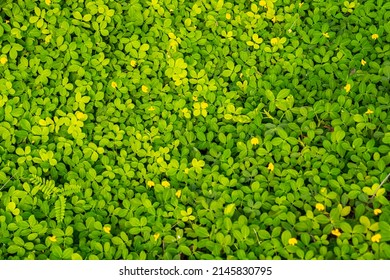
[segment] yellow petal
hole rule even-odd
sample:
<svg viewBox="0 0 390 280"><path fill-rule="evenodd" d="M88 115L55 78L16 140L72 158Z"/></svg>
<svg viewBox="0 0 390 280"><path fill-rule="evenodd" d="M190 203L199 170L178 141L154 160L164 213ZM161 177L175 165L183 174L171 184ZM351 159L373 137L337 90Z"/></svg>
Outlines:
<svg viewBox="0 0 390 280"><path fill-rule="evenodd" d="M181 196L182 191L180 190L178 190L175 194L177 198L180 198Z"/></svg>
<svg viewBox="0 0 390 280"><path fill-rule="evenodd" d="M340 229L334 229L334 231L333 229L331 233L336 236L339 237L341 234L339 230Z"/></svg>
<svg viewBox="0 0 390 280"><path fill-rule="evenodd" d="M110 232L111 228L108 226L104 226L103 229L104 232L108 234L110 234Z"/></svg>
<svg viewBox="0 0 390 280"><path fill-rule="evenodd" d="M361 65L364 66L365 66L367 62L363 59L361 61Z"/></svg>
<svg viewBox="0 0 390 280"><path fill-rule="evenodd" d="M259 142L258 138L255 137L251 139L251 144L254 145L258 145L259 143Z"/></svg>
<svg viewBox="0 0 390 280"><path fill-rule="evenodd" d="M268 168L268 170L272 171L270 172L274 171L274 167L273 163L269 163Z"/></svg>
<svg viewBox="0 0 390 280"><path fill-rule="evenodd" d="M150 188L151 187L155 186L155 183L152 181L148 181L147 184Z"/></svg>
<svg viewBox="0 0 390 280"><path fill-rule="evenodd" d="M5 64L6 64L8 60L7 57L1 57L0 59L0 63L4 65Z"/></svg>
<svg viewBox="0 0 390 280"><path fill-rule="evenodd" d="M116 82L112 82L111 85L113 88L117 88L117 83Z"/></svg>
<svg viewBox="0 0 390 280"><path fill-rule="evenodd" d="M54 236L49 237L49 240L52 242L57 242L57 240L56 236L52 235Z"/></svg>
<svg viewBox="0 0 390 280"><path fill-rule="evenodd" d="M146 85L142 85L141 90L145 93L147 93L149 90L147 86Z"/></svg>
<svg viewBox="0 0 390 280"><path fill-rule="evenodd" d="M131 66L134 67L136 66L136 61L135 60L131 60L130 63Z"/></svg>
<svg viewBox="0 0 390 280"><path fill-rule="evenodd" d="M272 46L273 45L277 45L279 41L279 39L277 38L272 38L271 41Z"/></svg>
<svg viewBox="0 0 390 280"><path fill-rule="evenodd" d="M157 233L153 235L155 241L157 241L160 236L160 235L161 234Z"/></svg>
<svg viewBox="0 0 390 280"><path fill-rule="evenodd" d="M375 209L374 212L375 215L378 215L382 213L382 210L380 209Z"/></svg>
<svg viewBox="0 0 390 280"><path fill-rule="evenodd" d="M351 85L350 84L346 84L346 86L344 88L347 93L350 91L351 87Z"/></svg>
<svg viewBox="0 0 390 280"><path fill-rule="evenodd" d="M376 235L372 236L371 241L375 243L375 242L378 243L379 243L381 238L381 234L374 234Z"/></svg>
<svg viewBox="0 0 390 280"><path fill-rule="evenodd" d="M170 183L168 181L164 181L160 184L164 187L166 187L166 188L170 186Z"/></svg>
<svg viewBox="0 0 390 280"><path fill-rule="evenodd" d="M323 204L319 203L317 203L316 206L315 206L318 211L322 211L325 210L325 206Z"/></svg>
<svg viewBox="0 0 390 280"><path fill-rule="evenodd" d="M226 19L230 20L231 18L231 14L227 13L226 15Z"/></svg>
<svg viewBox="0 0 390 280"><path fill-rule="evenodd" d="M379 35L377 34L372 34L371 38L374 40L378 39L379 37Z"/></svg>
<svg viewBox="0 0 390 280"><path fill-rule="evenodd" d="M78 110L75 114L76 118L79 120L84 120L82 121L86 120L87 116L87 115L79 111Z"/></svg>
<svg viewBox="0 0 390 280"><path fill-rule="evenodd" d="M298 243L298 242L296 238L291 238L288 240L288 244L294 246Z"/></svg>

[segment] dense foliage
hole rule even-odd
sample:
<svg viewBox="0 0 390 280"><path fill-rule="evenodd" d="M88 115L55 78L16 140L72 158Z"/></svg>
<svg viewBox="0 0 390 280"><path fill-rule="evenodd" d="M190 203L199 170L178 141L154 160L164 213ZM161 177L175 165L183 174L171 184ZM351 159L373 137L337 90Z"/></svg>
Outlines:
<svg viewBox="0 0 390 280"><path fill-rule="evenodd" d="M390 259L390 185L386 177L390 172L390 2L382 0L354 1L234 0L150 0L66 0L2 0L0 8L0 259Z"/></svg>

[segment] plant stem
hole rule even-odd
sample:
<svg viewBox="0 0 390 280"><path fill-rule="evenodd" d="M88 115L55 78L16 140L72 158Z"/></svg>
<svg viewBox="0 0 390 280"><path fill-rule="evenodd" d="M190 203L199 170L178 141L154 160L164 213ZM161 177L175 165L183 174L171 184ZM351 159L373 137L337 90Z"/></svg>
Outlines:
<svg viewBox="0 0 390 280"><path fill-rule="evenodd" d="M0 191L4 188L7 183L14 177L12 175L10 179L9 177L9 180L1 187Z"/></svg>
<svg viewBox="0 0 390 280"><path fill-rule="evenodd" d="M371 201L372 201L383 184L387 181L390 176L390 172L386 177L381 183L375 190L373 196L372 194Z"/></svg>

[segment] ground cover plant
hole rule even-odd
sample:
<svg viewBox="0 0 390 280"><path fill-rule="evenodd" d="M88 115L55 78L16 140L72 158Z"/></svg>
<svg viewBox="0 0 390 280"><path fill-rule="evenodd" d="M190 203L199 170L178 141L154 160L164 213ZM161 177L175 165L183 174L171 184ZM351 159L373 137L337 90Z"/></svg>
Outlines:
<svg viewBox="0 0 390 280"><path fill-rule="evenodd" d="M381 0L356 1L224 0L134 0L124 1L102 0L66 0L18 1L2 0L0 8L0 259L307 259L390 259L390 185L387 176L390 172L390 60L390 2Z"/></svg>

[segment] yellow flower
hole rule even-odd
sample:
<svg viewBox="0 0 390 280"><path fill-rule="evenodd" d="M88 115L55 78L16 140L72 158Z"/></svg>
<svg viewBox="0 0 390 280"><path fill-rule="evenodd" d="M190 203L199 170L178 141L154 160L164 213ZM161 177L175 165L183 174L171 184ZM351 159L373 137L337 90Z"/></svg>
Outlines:
<svg viewBox="0 0 390 280"><path fill-rule="evenodd" d="M112 82L111 85L113 88L117 88L117 83L116 82Z"/></svg>
<svg viewBox="0 0 390 280"><path fill-rule="evenodd" d="M259 143L259 141L257 137L255 137L251 139L251 144L254 145L258 145Z"/></svg>
<svg viewBox="0 0 390 280"><path fill-rule="evenodd" d="M6 64L8 60L7 57L3 56L5 57L1 57L0 59L0 63L4 65L5 64Z"/></svg>
<svg viewBox="0 0 390 280"><path fill-rule="evenodd" d="M375 234L375 235L371 237L371 241L374 242L379 243L381 238L381 234Z"/></svg>
<svg viewBox="0 0 390 280"><path fill-rule="evenodd" d="M76 118L79 120L85 121L87 119L87 115L79 111L78 110L75 114Z"/></svg>
<svg viewBox="0 0 390 280"><path fill-rule="evenodd" d="M49 240L52 242L57 242L57 240L56 236L52 235L54 236L49 237Z"/></svg>
<svg viewBox="0 0 390 280"><path fill-rule="evenodd" d="M148 181L147 184L149 187L154 187L155 185L156 184L152 181Z"/></svg>
<svg viewBox="0 0 390 280"><path fill-rule="evenodd" d="M198 101L198 97L196 96L194 96L192 97L193 101Z"/></svg>
<svg viewBox="0 0 390 280"><path fill-rule="evenodd" d="M147 93L149 90L147 86L146 85L142 85L141 90L145 93Z"/></svg>
<svg viewBox="0 0 390 280"><path fill-rule="evenodd" d="M366 114L370 114L375 113L370 109L369 109L364 113Z"/></svg>
<svg viewBox="0 0 390 280"><path fill-rule="evenodd" d="M227 13L226 15L226 19L229 20L231 19L231 14Z"/></svg>
<svg viewBox="0 0 390 280"><path fill-rule="evenodd" d="M363 59L361 61L361 65L364 66L365 66L367 62Z"/></svg>
<svg viewBox="0 0 390 280"><path fill-rule="evenodd" d="M180 190L178 190L175 194L177 198L180 198L181 196L182 191Z"/></svg>
<svg viewBox="0 0 390 280"><path fill-rule="evenodd" d="M374 34L370 37L374 40L378 39L379 37L379 35L375 33L376 34Z"/></svg>
<svg viewBox="0 0 390 280"><path fill-rule="evenodd" d="M153 106L149 107L148 111L149 110L150 111L154 111L155 109Z"/></svg>
<svg viewBox="0 0 390 280"><path fill-rule="evenodd" d="M347 93L350 91L351 87L351 85L350 84L346 84L346 86L344 88Z"/></svg>
<svg viewBox="0 0 390 280"><path fill-rule="evenodd" d="M166 188L170 186L170 183L167 181L163 181L161 184L162 186Z"/></svg>
<svg viewBox="0 0 390 280"><path fill-rule="evenodd" d="M339 229L335 229L331 231L332 234L338 237L342 234L340 233Z"/></svg>
<svg viewBox="0 0 390 280"><path fill-rule="evenodd" d="M298 240L295 238L291 238L288 240L288 244L294 246L298 243Z"/></svg>
<svg viewBox="0 0 390 280"><path fill-rule="evenodd" d="M374 209L374 214L377 215L381 214L382 212L382 210L380 209Z"/></svg>
<svg viewBox="0 0 390 280"><path fill-rule="evenodd" d="M201 104L201 108L204 109L205 109L209 106L208 105L206 102L202 102Z"/></svg>
<svg viewBox="0 0 390 280"><path fill-rule="evenodd" d="M157 241L160 236L160 235L161 234L157 233L153 235L155 241Z"/></svg>
<svg viewBox="0 0 390 280"><path fill-rule="evenodd" d="M323 36L327 38L329 38L329 34L326 32L327 33L322 33Z"/></svg>
<svg viewBox="0 0 390 280"><path fill-rule="evenodd" d="M107 226L104 226L103 229L104 232L108 234L110 234L111 227Z"/></svg>
<svg viewBox="0 0 390 280"><path fill-rule="evenodd" d="M276 16L275 15L272 19L272 21L274 24L277 20Z"/></svg>
<svg viewBox="0 0 390 280"><path fill-rule="evenodd" d="M259 4L260 6L265 7L267 6L266 1L262 0L259 2Z"/></svg>
<svg viewBox="0 0 390 280"><path fill-rule="evenodd" d="M271 172L274 171L274 167L273 163L269 163L268 168L267 166L268 170L270 170Z"/></svg>
<svg viewBox="0 0 390 280"><path fill-rule="evenodd" d="M279 38L272 38L270 42L271 42L272 45L277 45L279 42Z"/></svg>
<svg viewBox="0 0 390 280"><path fill-rule="evenodd" d="M51 0L45 0L45 2L48 6L49 5L51 4Z"/></svg>
<svg viewBox="0 0 390 280"><path fill-rule="evenodd" d="M136 66L136 61L135 60L131 60L130 63L131 66L134 67Z"/></svg>
<svg viewBox="0 0 390 280"><path fill-rule="evenodd" d="M316 206L315 206L318 211L324 211L325 210L325 206L323 204L319 203L317 203Z"/></svg>

